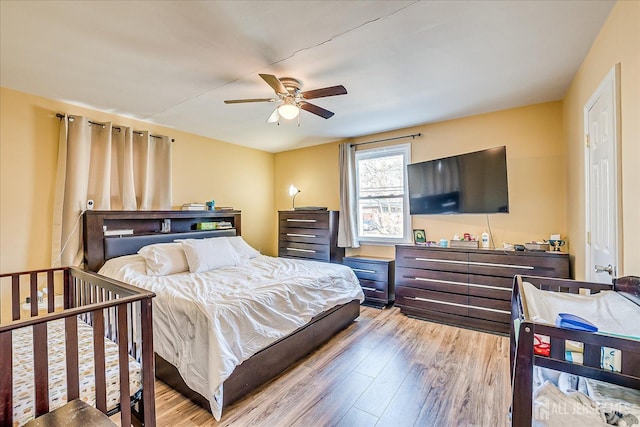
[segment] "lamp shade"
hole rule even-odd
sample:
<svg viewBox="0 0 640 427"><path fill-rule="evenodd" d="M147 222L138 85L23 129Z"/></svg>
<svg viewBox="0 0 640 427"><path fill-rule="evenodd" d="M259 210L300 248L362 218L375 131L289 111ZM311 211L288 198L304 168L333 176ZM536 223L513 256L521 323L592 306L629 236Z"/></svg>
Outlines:
<svg viewBox="0 0 640 427"><path fill-rule="evenodd" d="M293 119L298 116L299 112L299 108L293 103L286 101L282 105L278 107L278 112L281 117L285 119L289 120Z"/></svg>
<svg viewBox="0 0 640 427"><path fill-rule="evenodd" d="M296 187L293 185L292 184L289 188L289 196L294 196L301 191Z"/></svg>

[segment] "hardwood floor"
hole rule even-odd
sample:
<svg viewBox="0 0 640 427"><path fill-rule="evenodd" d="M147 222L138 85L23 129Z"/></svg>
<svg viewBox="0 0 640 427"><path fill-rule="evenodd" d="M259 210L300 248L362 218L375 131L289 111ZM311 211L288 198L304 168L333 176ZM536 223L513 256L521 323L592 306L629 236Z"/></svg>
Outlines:
<svg viewBox="0 0 640 427"><path fill-rule="evenodd" d="M317 351L248 397L226 409L219 423L209 413L192 403L160 381L156 381L157 426L343 426L347 427L388 426L505 426L509 424L507 415L510 402L510 384L508 366L508 338L409 318L401 314L397 308L381 310L362 306L361 316L350 326Z"/></svg>

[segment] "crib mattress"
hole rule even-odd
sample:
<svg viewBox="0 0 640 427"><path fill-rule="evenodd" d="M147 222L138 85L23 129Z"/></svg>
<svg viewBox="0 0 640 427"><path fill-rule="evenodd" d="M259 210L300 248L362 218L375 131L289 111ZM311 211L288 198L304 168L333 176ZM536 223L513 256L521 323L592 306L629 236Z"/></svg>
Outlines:
<svg viewBox="0 0 640 427"><path fill-rule="evenodd" d="M32 327L27 327L13 331L13 412L14 426L20 426L35 417L35 400ZM65 337L63 320L48 322L48 351L49 397L50 411L67 403ZM93 344L93 329L78 318L78 342L79 384L80 399L95 407L95 390ZM118 345L105 338L105 354L107 407L110 411L116 407L120 399ZM141 389L142 379L141 365L129 356L130 395L134 395Z"/></svg>

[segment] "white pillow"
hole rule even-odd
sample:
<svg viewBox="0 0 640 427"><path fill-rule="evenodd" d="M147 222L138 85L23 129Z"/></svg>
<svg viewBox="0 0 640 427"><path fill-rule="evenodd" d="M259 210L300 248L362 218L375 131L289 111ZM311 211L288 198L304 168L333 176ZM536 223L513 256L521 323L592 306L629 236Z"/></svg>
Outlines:
<svg viewBox="0 0 640 427"><path fill-rule="evenodd" d="M186 239L181 241L189 267L189 271L193 273L208 271L222 267L239 265L243 262L240 256L227 239L219 238L207 238L205 239Z"/></svg>
<svg viewBox="0 0 640 427"><path fill-rule="evenodd" d="M238 253L241 257L251 259L256 257L260 255L260 252L251 246L240 236L236 236L232 237L226 237L231 245Z"/></svg>
<svg viewBox="0 0 640 427"><path fill-rule="evenodd" d="M183 249L181 243L160 243L146 246L140 249L137 253L145 259L147 275L161 276L189 271L189 266Z"/></svg>

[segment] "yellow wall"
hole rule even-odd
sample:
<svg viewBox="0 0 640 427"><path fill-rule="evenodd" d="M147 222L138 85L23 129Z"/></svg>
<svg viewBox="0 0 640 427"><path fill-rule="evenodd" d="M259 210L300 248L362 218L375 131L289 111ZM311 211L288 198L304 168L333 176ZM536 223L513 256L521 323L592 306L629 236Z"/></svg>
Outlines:
<svg viewBox="0 0 640 427"><path fill-rule="evenodd" d="M585 151L583 143L583 108L602 80L617 63L621 63L621 116L622 228L623 236L620 275L640 275L640 199L639 185L640 177L640 1L619 1L615 6L570 86L563 103L563 110L566 150L567 179L568 189L567 193L568 231L572 238L571 252L574 259L575 275L577 279L585 279L585 194L584 171Z"/></svg>
<svg viewBox="0 0 640 427"><path fill-rule="evenodd" d="M411 163L503 145L507 146L510 213L488 215L496 245L502 247L503 242L519 243L547 238L552 233L566 234L565 177L562 171L564 160L562 133L562 107L560 102L552 102L404 129L355 139L355 143L418 133L423 135L413 140L407 138L394 143L412 143ZM275 154L275 204L277 209L291 209L291 200L286 191L292 182L302 190L296 200L297 205L319 205L334 209L339 208L338 143L334 143ZM487 215L428 216L422 215L412 217L412 228L426 228L428 239L436 240L467 232L480 235L487 227ZM349 254L362 254L394 257L394 246L364 246L357 250L348 250ZM368 148L390 144L367 145Z"/></svg>
<svg viewBox="0 0 640 427"><path fill-rule="evenodd" d="M50 267L51 229L54 185L57 156L59 121L54 115L59 112L86 116L98 121L109 121L170 136L175 139L173 146L173 202L177 207L186 202L215 199L218 205L232 206L243 211L243 235L247 241L267 254L272 254L274 213L273 194L273 154L246 148L175 130L18 92L0 87L0 273Z"/></svg>

